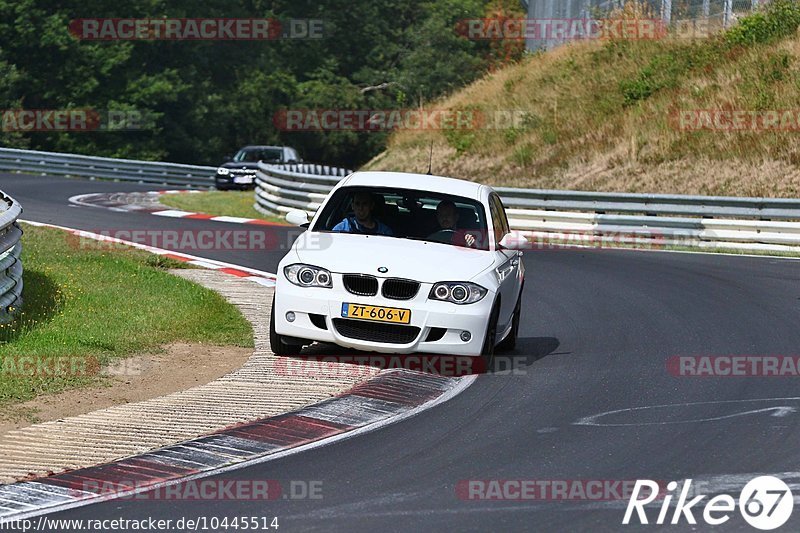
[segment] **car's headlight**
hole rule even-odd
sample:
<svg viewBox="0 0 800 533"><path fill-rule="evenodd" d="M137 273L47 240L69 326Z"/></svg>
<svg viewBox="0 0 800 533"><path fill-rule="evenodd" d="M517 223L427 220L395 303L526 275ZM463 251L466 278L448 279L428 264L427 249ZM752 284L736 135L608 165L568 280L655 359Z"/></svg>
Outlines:
<svg viewBox="0 0 800 533"><path fill-rule="evenodd" d="M224 176L230 174L230 170L226 168L220 167L219 169L218 167L217 173L222 176Z"/></svg>
<svg viewBox="0 0 800 533"><path fill-rule="evenodd" d="M328 270L318 267L302 264L295 264L284 267L284 273L287 279L294 284L303 287L313 287L332 288L332 278L331 274Z"/></svg>
<svg viewBox="0 0 800 533"><path fill-rule="evenodd" d="M430 291L429 298L435 300L446 301L461 305L474 303L479 301L485 297L488 292L486 288L476 284L468 282L442 282L434 285Z"/></svg>

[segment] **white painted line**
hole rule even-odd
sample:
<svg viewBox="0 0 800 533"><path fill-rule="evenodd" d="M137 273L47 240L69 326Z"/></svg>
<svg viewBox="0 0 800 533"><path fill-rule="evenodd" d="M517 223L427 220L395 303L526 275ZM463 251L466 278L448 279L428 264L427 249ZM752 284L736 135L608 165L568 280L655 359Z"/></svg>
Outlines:
<svg viewBox="0 0 800 533"><path fill-rule="evenodd" d="M192 260L187 263L203 268L207 269L216 270L223 268L213 263L202 260Z"/></svg>
<svg viewBox="0 0 800 533"><path fill-rule="evenodd" d="M240 217L226 216L216 216L210 219L211 220L221 222L238 223L242 224L247 223L253 220L253 219L244 218Z"/></svg>
<svg viewBox="0 0 800 533"><path fill-rule="evenodd" d="M747 399L737 400L721 400L667 404L626 408L602 412L579 419L572 425L606 427L617 427L679 424L717 421L742 416L767 412L773 412L772 417L784 417L793 413L797 410L789 406L774 406L769 408L752 410L713 417L688 420L679 420L625 423L603 423L599 419L606 416L616 414L677 407L691 407L703 405L724 405L742 403L800 401L800 397L785 397L783 398Z"/></svg>
<svg viewBox="0 0 800 533"><path fill-rule="evenodd" d="M256 283L260 284L264 286L271 287L275 286L275 280L273 279L262 278L262 277L249 276L245 278Z"/></svg>
<svg viewBox="0 0 800 533"><path fill-rule="evenodd" d="M89 194L76 195L68 198L68 202L76 205L90 207L101 208L105 207L99 205L87 202L86 199L91 197L95 197L104 194L102 193L91 193Z"/></svg>
<svg viewBox="0 0 800 533"><path fill-rule="evenodd" d="M196 214L196 213L179 210L166 210L162 211L151 212L150 214L158 216L177 218L180 218Z"/></svg>

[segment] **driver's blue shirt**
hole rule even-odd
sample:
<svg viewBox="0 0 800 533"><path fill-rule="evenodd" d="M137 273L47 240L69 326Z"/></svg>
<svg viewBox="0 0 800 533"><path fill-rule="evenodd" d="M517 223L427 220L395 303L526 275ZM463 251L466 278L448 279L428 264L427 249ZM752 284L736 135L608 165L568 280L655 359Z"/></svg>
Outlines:
<svg viewBox="0 0 800 533"><path fill-rule="evenodd" d="M368 228L358 223L357 219L354 217L347 217L331 229L335 232L341 232L365 234L373 234L377 235L394 236L391 228L377 220L374 221L376 225L374 228Z"/></svg>

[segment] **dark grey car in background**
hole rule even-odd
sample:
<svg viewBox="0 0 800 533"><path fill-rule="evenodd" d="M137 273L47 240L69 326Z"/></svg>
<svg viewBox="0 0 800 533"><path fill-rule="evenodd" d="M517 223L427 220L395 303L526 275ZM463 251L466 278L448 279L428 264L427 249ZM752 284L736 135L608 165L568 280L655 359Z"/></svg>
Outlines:
<svg viewBox="0 0 800 533"><path fill-rule="evenodd" d="M295 149L284 146L260 146L254 145L241 148L232 158L228 158L226 162L219 167L215 175L215 185L218 190L239 189L243 190L255 188L255 176L257 169L257 163L261 161L271 164L289 164L303 162Z"/></svg>

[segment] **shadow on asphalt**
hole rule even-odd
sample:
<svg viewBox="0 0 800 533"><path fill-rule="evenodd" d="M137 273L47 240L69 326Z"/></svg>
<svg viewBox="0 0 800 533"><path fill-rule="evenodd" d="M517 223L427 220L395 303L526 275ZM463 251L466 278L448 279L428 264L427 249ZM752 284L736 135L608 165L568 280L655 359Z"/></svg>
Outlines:
<svg viewBox="0 0 800 533"><path fill-rule="evenodd" d="M560 341L556 338L552 337L518 337L516 347L513 351L501 352L496 353L491 368L485 373L499 375L520 374L525 373L527 368L531 366L536 362L553 353L557 350L560 345Z"/></svg>
<svg viewBox="0 0 800 533"><path fill-rule="evenodd" d="M286 366L295 372L305 375L341 374L342 370L336 363L344 363L359 366L369 366L381 369L397 368L428 373L448 377L456 377L477 374L509 375L527 373L526 369L539 360L554 352L560 345L560 341L552 337L529 337L518 339L515 351L496 351L493 363L487 368L485 361L480 357L418 353L412 354L388 354L360 351L324 343L315 343L304 348L300 355L288 358L295 362Z"/></svg>

